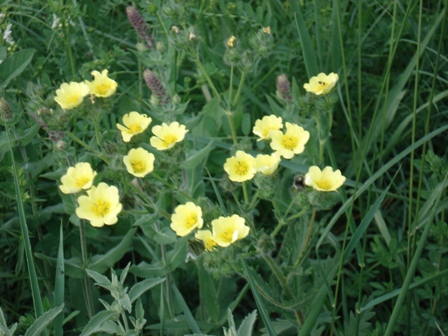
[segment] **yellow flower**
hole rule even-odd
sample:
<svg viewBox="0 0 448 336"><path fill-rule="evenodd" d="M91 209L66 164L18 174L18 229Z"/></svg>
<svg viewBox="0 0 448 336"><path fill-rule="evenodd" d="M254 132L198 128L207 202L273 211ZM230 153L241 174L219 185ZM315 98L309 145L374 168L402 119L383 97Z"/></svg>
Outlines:
<svg viewBox="0 0 448 336"><path fill-rule="evenodd" d="M304 87L306 91L313 93L317 95L326 94L330 92L333 87L334 87L338 80L338 75L332 72L328 76L324 73L319 73L318 75L311 78L309 83L304 84Z"/></svg>
<svg viewBox="0 0 448 336"><path fill-rule="evenodd" d="M276 130L280 130L283 126L281 117L276 117L275 115L271 115L269 116L265 116L260 120L261 119L256 120L255 125L253 128L253 133L259 136L260 138L256 141L267 140L271 139L271 131Z"/></svg>
<svg viewBox="0 0 448 336"><path fill-rule="evenodd" d="M175 213L170 217L172 222L170 225L171 229L176 232L177 235L182 237L187 235L193 231L196 228L200 229L203 226L202 211L200 207L191 202L187 202L186 204L177 206L175 209Z"/></svg>
<svg viewBox="0 0 448 336"><path fill-rule="evenodd" d="M222 247L226 247L238 240L245 238L249 232L249 227L245 225L245 219L237 215L233 215L230 217L220 217L212 221L213 234L212 238L216 243L218 245Z"/></svg>
<svg viewBox="0 0 448 336"><path fill-rule="evenodd" d="M204 244L205 249L208 251L212 250L217 244L214 240L212 236L212 232L209 230L198 230L196 234L195 233L195 238L201 240Z"/></svg>
<svg viewBox="0 0 448 336"><path fill-rule="evenodd" d="M263 33L265 33L269 35L270 35L271 31L270 26L266 27L263 27L262 29Z"/></svg>
<svg viewBox="0 0 448 336"><path fill-rule="evenodd" d="M97 173L93 171L90 164L85 162L81 162L72 167L68 168L66 174L61 177L61 181L62 185L59 186L60 190L65 194L69 194L76 193L82 190L90 189L92 185L94 178Z"/></svg>
<svg viewBox="0 0 448 336"><path fill-rule="evenodd" d="M117 82L107 77L108 70L103 70L101 73L95 70L91 72L91 75L94 76L94 81L92 82L86 80L85 83L89 88L91 94L95 96L105 98L110 96L114 94L118 85Z"/></svg>
<svg viewBox="0 0 448 336"><path fill-rule="evenodd" d="M271 148L277 152L277 155L282 156L287 159L291 159L295 154L299 154L303 152L305 145L308 141L310 136L309 132L303 129L301 126L287 122L286 123L286 132L284 133L280 131L271 131L271 135L272 139L271 144Z"/></svg>
<svg viewBox="0 0 448 336"><path fill-rule="evenodd" d="M93 186L90 190L87 191L87 196L85 195L78 197L78 207L75 212L80 219L88 219L93 227L102 227L104 224L109 225L115 224L118 220L117 215L122 211L122 205L119 201L119 194L118 189L114 186L110 186L102 182L97 187Z"/></svg>
<svg viewBox="0 0 448 336"><path fill-rule="evenodd" d="M319 167L315 166L311 166L308 172L305 176L305 184L317 190L322 191L335 191L342 186L346 179L341 173L339 169L333 172L333 168L329 166L325 167L322 172Z"/></svg>
<svg viewBox="0 0 448 336"><path fill-rule="evenodd" d="M227 159L224 165L224 170L228 173L230 181L239 182L243 182L252 179L256 173L255 164L255 158L248 154L242 151L237 151L235 156L231 157Z"/></svg>
<svg viewBox="0 0 448 336"><path fill-rule="evenodd" d="M117 127L121 132L122 137L124 142L129 142L133 136L144 132L152 121L152 119L144 114L140 114L134 111L123 116L123 122L124 126L120 124L116 124Z"/></svg>
<svg viewBox="0 0 448 336"><path fill-rule="evenodd" d="M88 86L84 83L71 82L69 83L62 83L59 89L56 90L56 96L54 99L62 108L67 110L72 109L78 106L82 103L85 96L89 94L89 90Z"/></svg>
<svg viewBox="0 0 448 336"><path fill-rule="evenodd" d="M256 158L255 159L255 169L265 175L272 175L276 170L281 160L281 158L275 153L270 154L272 155L268 155L258 154Z"/></svg>
<svg viewBox="0 0 448 336"><path fill-rule="evenodd" d="M152 172L154 168L154 162L155 158L153 154L148 152L144 149L139 147L139 148L130 150L127 155L123 157L123 161L125 165L128 172L133 175L137 177L143 177L148 174Z"/></svg>
<svg viewBox="0 0 448 336"><path fill-rule="evenodd" d="M161 126L159 125L153 127L152 131L155 136L150 138L150 142L153 147L159 150L166 150L172 148L176 143L180 142L184 139L185 135L188 131L184 125L181 125L177 122L173 122L168 125L164 122Z"/></svg>
<svg viewBox="0 0 448 336"><path fill-rule="evenodd" d="M236 37L232 35L228 40L227 42L227 46L231 48L233 48L235 46L236 38Z"/></svg>

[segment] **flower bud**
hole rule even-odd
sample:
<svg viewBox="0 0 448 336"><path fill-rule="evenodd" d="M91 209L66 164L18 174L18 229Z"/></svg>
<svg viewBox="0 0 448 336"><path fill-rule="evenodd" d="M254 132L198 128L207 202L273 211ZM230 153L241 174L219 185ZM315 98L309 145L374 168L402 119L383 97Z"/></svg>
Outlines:
<svg viewBox="0 0 448 336"><path fill-rule="evenodd" d="M156 44L152 36L149 32L149 28L147 24L136 8L132 6L128 6L126 9L126 13L131 24L141 39L145 42L148 49L152 48Z"/></svg>
<svg viewBox="0 0 448 336"><path fill-rule="evenodd" d="M149 69L146 69L143 74L144 79L148 87L151 91L153 96L157 98L159 100L160 104L166 104L170 101L170 97L168 96L166 91L163 85L160 80L154 72Z"/></svg>

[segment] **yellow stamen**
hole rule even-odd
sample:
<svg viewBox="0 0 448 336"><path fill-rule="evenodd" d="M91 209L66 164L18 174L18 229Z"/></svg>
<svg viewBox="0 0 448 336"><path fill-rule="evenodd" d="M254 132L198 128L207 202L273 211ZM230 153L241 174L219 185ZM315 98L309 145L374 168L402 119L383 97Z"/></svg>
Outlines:
<svg viewBox="0 0 448 336"><path fill-rule="evenodd" d="M91 209L95 214L95 215L99 217L103 217L109 213L110 209L110 203L102 200L100 200L95 203L94 204Z"/></svg>
<svg viewBox="0 0 448 336"><path fill-rule="evenodd" d="M290 135L285 135L283 138L282 142L281 142L283 147L286 149L290 150L294 150L297 146L298 142L297 138Z"/></svg>

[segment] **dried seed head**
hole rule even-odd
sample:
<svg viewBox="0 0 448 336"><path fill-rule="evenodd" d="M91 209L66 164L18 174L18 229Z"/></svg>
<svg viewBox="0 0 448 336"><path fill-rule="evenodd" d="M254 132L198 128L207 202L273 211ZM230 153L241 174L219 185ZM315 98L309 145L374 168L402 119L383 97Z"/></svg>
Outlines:
<svg viewBox="0 0 448 336"><path fill-rule="evenodd" d="M277 77L276 83L277 87L277 92L280 97L288 103L291 102L292 96L291 98L290 89L290 82L285 74L282 74Z"/></svg>
<svg viewBox="0 0 448 336"><path fill-rule="evenodd" d="M168 96L166 91L163 85L160 80L154 72L149 69L146 69L143 74L144 79L148 87L151 91L154 97L157 98L160 104L166 104L170 101L170 97Z"/></svg>
<svg viewBox="0 0 448 336"><path fill-rule="evenodd" d="M0 99L0 122L5 123L11 122L13 118L13 113L10 105L2 96Z"/></svg>
<svg viewBox="0 0 448 336"><path fill-rule="evenodd" d="M127 15L130 22L141 39L145 42L148 49L152 48L155 44L155 41L152 36L149 32L149 28L147 24L136 8L132 6L127 6L126 11Z"/></svg>

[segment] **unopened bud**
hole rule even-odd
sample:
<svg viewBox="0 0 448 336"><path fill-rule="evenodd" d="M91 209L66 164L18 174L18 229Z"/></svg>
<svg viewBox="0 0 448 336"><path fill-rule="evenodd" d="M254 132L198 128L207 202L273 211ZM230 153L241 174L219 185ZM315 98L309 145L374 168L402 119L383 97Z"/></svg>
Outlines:
<svg viewBox="0 0 448 336"><path fill-rule="evenodd" d="M280 98L284 100L288 103L291 102L292 96L291 98L290 89L290 82L285 74L282 74L277 77L276 83L277 87L277 92Z"/></svg>
<svg viewBox="0 0 448 336"><path fill-rule="evenodd" d="M58 151L64 152L67 148L68 146L66 142L62 140L60 140L56 142L54 148Z"/></svg>
<svg viewBox="0 0 448 336"><path fill-rule="evenodd" d="M160 100L160 104L166 104L168 103L170 99L163 85L160 80L154 72L149 69L146 69L143 74L144 79L148 87L151 91L153 96Z"/></svg>
<svg viewBox="0 0 448 336"><path fill-rule="evenodd" d="M139 36L146 44L148 49L152 48L154 46L155 42L152 36L149 32L149 28L147 24L136 8L132 6L128 6L126 9L126 13L131 24L132 25Z"/></svg>
<svg viewBox="0 0 448 336"><path fill-rule="evenodd" d="M156 45L156 49L159 53L163 53L166 49L166 48L164 43L160 41L161 42L157 42Z"/></svg>

